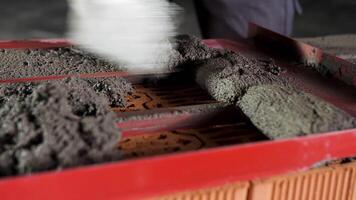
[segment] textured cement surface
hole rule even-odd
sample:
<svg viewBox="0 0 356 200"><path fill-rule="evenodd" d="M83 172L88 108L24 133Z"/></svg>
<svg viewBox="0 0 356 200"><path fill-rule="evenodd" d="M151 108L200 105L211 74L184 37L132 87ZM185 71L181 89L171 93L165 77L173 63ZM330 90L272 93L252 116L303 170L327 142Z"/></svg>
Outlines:
<svg viewBox="0 0 356 200"><path fill-rule="evenodd" d="M297 90L293 88L277 85L260 85L249 88L246 93L237 104L242 110L259 129L268 136L273 139L287 138L291 137L307 135L313 133L319 133L335 131L354 128L356 127L356 119L350 115L332 105L325 102L312 95Z"/></svg>
<svg viewBox="0 0 356 200"><path fill-rule="evenodd" d="M120 138L120 132L116 126L116 115L109 111L110 105L121 106L125 103L124 98L132 88L124 80L111 78L91 80L79 79L70 79L48 82L1 85L0 92L1 99L0 110L0 176L24 174L40 171L52 170L110 161L120 159L120 153L116 148Z"/></svg>
<svg viewBox="0 0 356 200"><path fill-rule="evenodd" d="M273 60L259 60L248 58L239 54L227 51L219 51L210 49L201 44L197 41L186 43L177 43L182 46L183 52L178 46L178 50L184 58L181 67L185 67L196 72L196 81L216 99L220 101L232 104L236 104L250 119L253 124L269 137L274 139L340 130L352 128L356 127L355 119L346 113L324 101L309 94L297 90L284 78L280 74L284 72L280 67L275 64Z"/></svg>
<svg viewBox="0 0 356 200"><path fill-rule="evenodd" d="M4 85L0 86L0 176L23 174L116 160L120 158L120 152L115 148L120 137L120 133L115 126L115 116L107 110L111 106L121 106L125 104L124 97L133 89L124 79L67 79L48 83ZM258 60L245 57L231 52L211 49L201 44L199 39L181 35L177 40L176 57L173 61L174 66L181 69L194 72L197 82L215 98L221 101L238 106L250 119L253 124L271 138L275 139L350 128L356 127L355 119L333 106L311 95L291 88L285 80L279 76L284 71L275 64L273 60ZM157 114L146 117L162 117ZM33 59L41 56L39 52ZM70 53L63 57L67 60ZM186 112L196 112L190 110Z"/></svg>
<svg viewBox="0 0 356 200"><path fill-rule="evenodd" d="M266 84L277 83L283 85L287 85L286 81L277 75L282 71L272 62L263 62L247 58L237 54L231 53L220 58L210 59L201 63L198 68L196 78L197 82L211 94L216 99L224 102L228 102L232 103L237 101L246 91L246 90L252 86Z"/></svg>
<svg viewBox="0 0 356 200"><path fill-rule="evenodd" d="M94 55L92 55L84 51L74 47L69 47L67 48L35 49L0 49L0 78L5 79L25 77L42 76L58 75L77 74L88 73L103 72L120 71L124 68L117 64L111 63Z"/></svg>

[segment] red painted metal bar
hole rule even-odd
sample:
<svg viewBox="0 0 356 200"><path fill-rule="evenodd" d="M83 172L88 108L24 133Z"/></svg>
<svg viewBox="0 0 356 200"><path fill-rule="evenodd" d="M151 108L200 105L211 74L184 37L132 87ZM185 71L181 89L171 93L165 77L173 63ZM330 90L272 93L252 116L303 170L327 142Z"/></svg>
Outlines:
<svg viewBox="0 0 356 200"><path fill-rule="evenodd" d="M16 40L0 41L0 48L3 49L17 49L36 48L50 48L63 47L70 46L71 44L68 40L62 39L42 39L40 40Z"/></svg>
<svg viewBox="0 0 356 200"><path fill-rule="evenodd" d="M137 199L180 191L220 185L225 183L267 177L278 174L308 169L319 162L326 160L355 156L356 129L285 140L264 142L213 149L142 159L95 166L42 174L24 177L0 180L0 189L1 199L7 200L30 199L46 200L67 199L84 199L88 200L107 199Z"/></svg>
<svg viewBox="0 0 356 200"><path fill-rule="evenodd" d="M16 83L31 82L46 81L55 80L59 80L71 77L90 78L112 77L125 77L129 75L129 73L125 72L97 72L99 73L85 74L74 74L55 76L45 76L33 77L17 78L0 80L0 84L3 83L3 84L10 83Z"/></svg>
<svg viewBox="0 0 356 200"><path fill-rule="evenodd" d="M225 122L232 122L235 117L239 117L238 113L229 112L225 109L232 109L224 104L222 103L216 103L214 104L220 108L214 108L208 111L203 111L189 112L189 109L193 108L201 108L205 106L207 110L209 109L208 105L198 105L181 107L161 108L154 109L155 113L151 111L147 110L143 111L137 111L126 113L118 113L117 116L123 118L127 119L117 123L117 127L119 127L122 133L123 138L135 136L140 135L146 135L152 133L156 133L159 131L168 131L182 128L201 127L211 123L213 121L217 124ZM144 117L148 114L154 114L159 116L152 119L151 118L143 119L136 119ZM129 116L135 116L134 119L130 119ZM223 117L229 116L230 117L227 119Z"/></svg>
<svg viewBox="0 0 356 200"><path fill-rule="evenodd" d="M28 77L20 78L4 79L0 80L0 84L14 83L35 82L46 81L55 80L59 80L71 77L88 78L99 78L118 77L122 77L127 79L132 83L140 82L140 80L150 77L152 77L153 76L149 74L131 73L124 71L119 71L113 72L115 71L111 72L102 72L83 74L74 74L62 75L56 76L58 75L48 76ZM164 76L163 77L167 75L167 73L162 73L161 74L157 74L153 75L156 77L161 76Z"/></svg>
<svg viewBox="0 0 356 200"><path fill-rule="evenodd" d="M167 116L163 118L159 118L152 120L133 120L122 122L117 124L117 128L118 126L122 132L122 138L135 136L145 134L154 133L159 131L172 130L177 128L181 128L189 125L194 117L190 114L186 113L188 114L173 115Z"/></svg>

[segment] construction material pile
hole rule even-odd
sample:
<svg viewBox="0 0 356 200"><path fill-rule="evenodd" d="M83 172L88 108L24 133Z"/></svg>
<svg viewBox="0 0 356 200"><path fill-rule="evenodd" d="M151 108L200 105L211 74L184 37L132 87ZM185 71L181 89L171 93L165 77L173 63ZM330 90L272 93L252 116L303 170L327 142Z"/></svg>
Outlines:
<svg viewBox="0 0 356 200"><path fill-rule="evenodd" d="M116 128L117 118L110 108L125 107L125 97L134 90L130 82L122 78L70 78L62 80L31 83L0 84L0 176L15 175L112 161L120 159L120 152L117 147L120 137L120 130ZM356 127L356 118L336 107L312 95L299 90L292 85L290 80L282 76L283 70L272 60L250 58L230 51L213 49L203 45L199 39L188 36L178 36L176 40L169 66L172 71L184 71L189 75L194 76L196 82L218 101L238 107L260 131L272 139L291 137L354 128ZM64 48L46 49L0 50L0 79L46 76L119 71L123 69L120 65L114 64L72 47Z"/></svg>
<svg viewBox="0 0 356 200"><path fill-rule="evenodd" d="M120 159L120 153L116 147L120 138L120 132L115 125L115 115L109 111L110 106L120 107L125 105L124 96L132 90L131 85L124 80L119 78L93 79L80 79L72 78L58 81L35 83L23 83L7 85L2 85L0 92L1 99L0 110L0 176L21 174L54 169L60 169L70 167L116 160Z"/></svg>
<svg viewBox="0 0 356 200"><path fill-rule="evenodd" d="M297 136L355 128L356 126L356 118L334 106L312 95L296 89L287 78L280 76L283 71L271 60L258 60L225 50L218 50L209 48L201 43L199 39L187 36L183 36L177 38L177 44L181 59L176 67L195 72L196 81L213 96L217 100L238 106L251 121L255 126L272 139L284 138Z"/></svg>

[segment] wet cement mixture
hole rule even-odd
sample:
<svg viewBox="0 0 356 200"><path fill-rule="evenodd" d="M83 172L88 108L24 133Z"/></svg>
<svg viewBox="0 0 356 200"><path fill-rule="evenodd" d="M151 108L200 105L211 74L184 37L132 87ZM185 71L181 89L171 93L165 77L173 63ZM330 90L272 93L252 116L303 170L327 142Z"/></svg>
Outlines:
<svg viewBox="0 0 356 200"><path fill-rule="evenodd" d="M85 79L71 78L66 80L35 83L0 85L0 176L24 174L40 171L59 169L120 159L120 152L117 147L120 136L120 132L115 125L118 120L109 107L125 107L125 97L134 89L126 80L119 78L107 78ZM257 60L225 50L212 49L202 44L199 39L188 36L180 36L175 40L176 45L170 65L172 70L187 71L187 75L194 75L196 82L216 99L229 105L235 105L240 108L256 127L271 138L275 139L344 129L356 127L355 118L333 106L311 95L295 89L280 75L284 71L271 60ZM0 50L0 78L4 79L28 76L59 75L75 73L89 73L101 71L117 71L123 68L89 55L70 47L41 50ZM157 117L153 114L147 117Z"/></svg>
<svg viewBox="0 0 356 200"><path fill-rule="evenodd" d="M7 79L24 77L45 76L60 75L77 74L101 72L122 71L123 67L88 53L76 47L64 47L60 48L40 49L0 49L0 79Z"/></svg>
<svg viewBox="0 0 356 200"><path fill-rule="evenodd" d="M276 83L283 85L287 85L286 81L278 76L281 71L277 66L273 67L274 63L256 61L239 55L231 53L232 54L225 55L221 57L207 60L198 65L198 69L196 75L196 81L208 91L215 99L226 102L232 103L237 101L246 91L250 87L257 85Z"/></svg>
<svg viewBox="0 0 356 200"><path fill-rule="evenodd" d="M185 69L194 71L196 75L196 80L199 85L205 89L217 100L236 105L248 116L253 124L272 139L284 138L289 137L347 129L356 127L356 119L352 116L346 113L334 106L310 94L295 89L290 83L291 81L279 75L284 72L280 67L275 64L273 60L257 60L229 51L211 49L202 44L197 38L189 37L182 40L190 42L181 42L182 38L178 39L178 50L181 55L181 61L179 67Z"/></svg>
<svg viewBox="0 0 356 200"><path fill-rule="evenodd" d="M120 137L120 131L115 127L116 115L109 110L110 106L125 106L124 98L132 89L131 85L124 80L119 78L91 79L78 79L72 78L59 81L3 85L0 90L1 101L0 106L0 176L16 175L48 170L58 169L116 160L120 159L120 153L117 147Z"/></svg>
<svg viewBox="0 0 356 200"><path fill-rule="evenodd" d="M209 92L216 100L232 103L237 101L249 87L256 85L276 83L284 85L287 85L287 81L281 78L278 74L282 73L282 69L275 64L273 60L255 60L230 51L213 49L201 43L199 39L187 36L182 36L177 39L177 51L182 55L178 58L182 59L178 62L177 68L185 70L193 70L195 74L195 79L198 84Z"/></svg>
<svg viewBox="0 0 356 200"><path fill-rule="evenodd" d="M306 135L312 133L318 133L349 129L356 127L356 119L339 109L321 100L314 96L297 90L293 88L279 85L261 85L248 88L246 93L237 104L256 126L265 134L271 138L285 138Z"/></svg>

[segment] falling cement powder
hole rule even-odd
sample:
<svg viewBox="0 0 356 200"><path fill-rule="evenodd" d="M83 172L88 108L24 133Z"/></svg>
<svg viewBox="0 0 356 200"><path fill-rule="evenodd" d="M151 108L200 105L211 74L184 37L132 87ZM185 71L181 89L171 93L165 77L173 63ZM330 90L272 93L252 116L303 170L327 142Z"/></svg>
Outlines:
<svg viewBox="0 0 356 200"><path fill-rule="evenodd" d="M58 75L79 74L101 72L122 71L123 68L118 65L109 62L96 56L92 55L74 47L66 47L62 48L42 49L0 49L0 79L20 78L25 77Z"/></svg>
<svg viewBox="0 0 356 200"><path fill-rule="evenodd" d="M249 88L246 93L237 104L242 110L259 129L268 136L273 139L280 138L285 138L306 135L312 133L318 133L349 129L356 127L356 118L353 117L339 109L309 94L302 92L290 87L286 87L278 85L262 85Z"/></svg>
<svg viewBox="0 0 356 200"><path fill-rule="evenodd" d="M198 39L190 37L189 39L183 38L189 42L183 42L178 40L177 49L181 56L180 66L188 70L194 70L196 73L196 81L212 95L215 99L239 106L242 110L250 119L255 126L273 139L340 130L356 127L355 118L322 100L308 94L298 91L289 85L289 81L279 75L283 72L281 68L275 64L273 60L258 60L246 57L242 55L228 51L219 51L211 49L200 43Z"/></svg>
<svg viewBox="0 0 356 200"><path fill-rule="evenodd" d="M115 124L115 115L109 111L110 105L124 105L123 95L130 90L130 85L121 80L114 81L109 79L98 80L68 79L61 81L38 83L14 84L1 87L0 92L1 99L0 106L0 176L14 175L76 166L110 161L120 159L120 153L116 147L120 138L120 133ZM122 90L115 94L116 89Z"/></svg>

